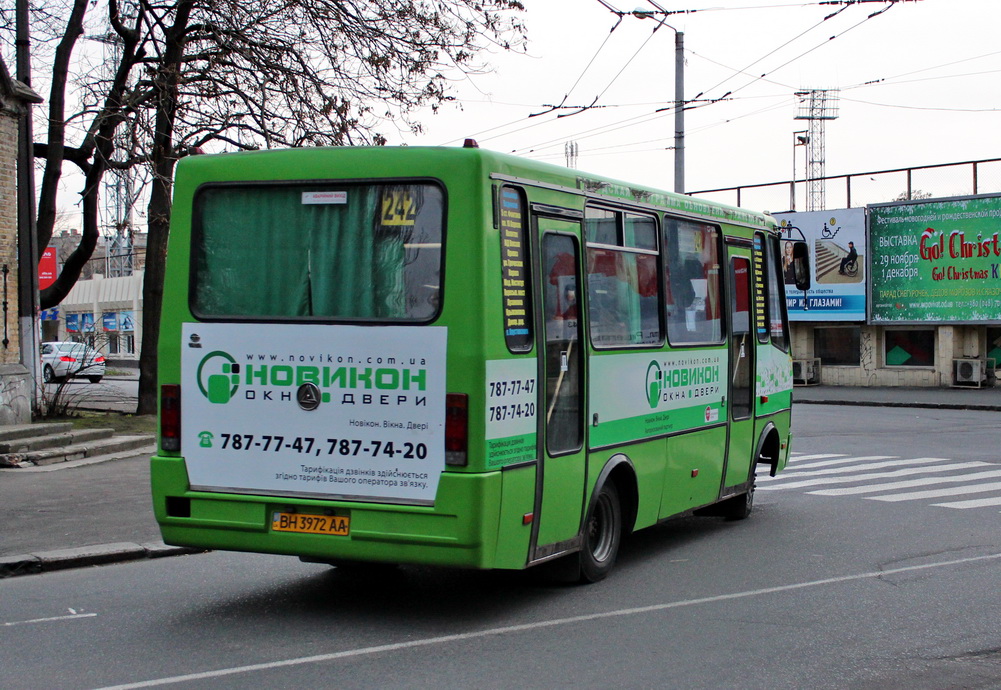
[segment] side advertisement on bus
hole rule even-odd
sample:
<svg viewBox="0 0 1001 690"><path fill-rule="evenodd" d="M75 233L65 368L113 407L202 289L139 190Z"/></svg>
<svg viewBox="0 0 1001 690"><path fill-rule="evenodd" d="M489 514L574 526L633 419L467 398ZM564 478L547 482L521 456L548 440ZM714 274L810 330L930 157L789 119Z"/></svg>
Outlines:
<svg viewBox="0 0 1001 690"><path fill-rule="evenodd" d="M727 391L727 352L721 349L672 353L662 352L604 356L592 358L591 393L591 411L597 415L598 422L591 430L590 440L592 448L610 445L721 423L721 406ZM616 386L607 386L608 381L618 382Z"/></svg>
<svg viewBox="0 0 1001 690"><path fill-rule="evenodd" d="M486 361L487 384L486 427L485 437L488 468L494 468L524 462L530 462L536 460L537 422L537 408L538 392L536 388L537 360L533 357L519 359L491 360Z"/></svg>
<svg viewBox="0 0 1001 690"><path fill-rule="evenodd" d="M187 392L183 407L181 448L193 488L284 495L338 496L371 500L433 503L443 465L447 328L438 327L415 328L383 327L376 339L369 328L351 326L284 324L185 323L182 341L182 385Z"/></svg>

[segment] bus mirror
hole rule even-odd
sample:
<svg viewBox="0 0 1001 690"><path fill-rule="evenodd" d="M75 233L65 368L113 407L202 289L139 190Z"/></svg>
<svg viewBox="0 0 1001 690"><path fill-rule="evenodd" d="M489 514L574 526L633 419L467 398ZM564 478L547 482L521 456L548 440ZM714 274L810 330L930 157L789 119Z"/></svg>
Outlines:
<svg viewBox="0 0 1001 690"><path fill-rule="evenodd" d="M796 241L793 247L793 264L796 287L800 290L805 291L810 289L811 285L810 268L809 251L807 243L802 241Z"/></svg>

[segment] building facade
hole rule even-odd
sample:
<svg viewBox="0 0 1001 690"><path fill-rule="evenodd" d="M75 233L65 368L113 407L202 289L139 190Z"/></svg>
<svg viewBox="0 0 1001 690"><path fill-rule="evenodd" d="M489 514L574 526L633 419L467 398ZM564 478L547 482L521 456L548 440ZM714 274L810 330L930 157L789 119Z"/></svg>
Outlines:
<svg viewBox="0 0 1001 690"><path fill-rule="evenodd" d="M804 294L787 285L789 313L793 326L794 378L797 383L857 386L949 386L977 388L995 384L995 370L1001 359L1001 194L986 194L880 203L862 208L775 214L788 241L807 241L812 262L810 289Z"/></svg>
<svg viewBox="0 0 1001 690"><path fill-rule="evenodd" d="M30 422L33 397L33 383L29 370L25 366L21 343L19 287L21 283L19 255L18 192L17 172L18 168L19 126L22 119L30 116L30 106L41 101L40 97L23 84L11 78L5 63L0 57L0 274L2 294L3 328L0 338L0 426Z"/></svg>

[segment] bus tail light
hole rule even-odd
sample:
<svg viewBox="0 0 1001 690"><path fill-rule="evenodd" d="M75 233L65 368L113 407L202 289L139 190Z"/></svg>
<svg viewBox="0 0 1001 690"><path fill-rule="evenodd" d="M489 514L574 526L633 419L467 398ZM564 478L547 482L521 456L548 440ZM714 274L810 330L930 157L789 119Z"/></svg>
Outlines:
<svg viewBox="0 0 1001 690"><path fill-rule="evenodd" d="M160 413L160 445L162 450L169 451L180 451L181 445L181 394L180 385L171 384L161 386Z"/></svg>
<svg viewBox="0 0 1001 690"><path fill-rule="evenodd" d="M465 466L468 460L467 456L468 440L468 394L446 394L445 445L445 459L446 465L455 466Z"/></svg>

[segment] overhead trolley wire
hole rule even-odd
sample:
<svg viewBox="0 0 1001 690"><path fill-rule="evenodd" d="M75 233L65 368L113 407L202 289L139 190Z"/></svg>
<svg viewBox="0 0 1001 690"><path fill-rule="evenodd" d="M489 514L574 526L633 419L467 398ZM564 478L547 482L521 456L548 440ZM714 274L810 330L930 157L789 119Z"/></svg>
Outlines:
<svg viewBox="0 0 1001 690"><path fill-rule="evenodd" d="M820 48L841 37L850 32L874 18L886 12L893 6L895 2L901 0L885 0L891 3L881 10L872 13L864 19L841 32L832 36L822 43L816 45L808 50L785 62L758 77L741 86L730 92L735 93L744 89L769 75L782 69Z"/></svg>
<svg viewBox="0 0 1001 690"><path fill-rule="evenodd" d="M745 71L768 58L810 32L822 25L827 21L847 9L847 6L834 13L824 17L824 19L805 30L751 63L742 69L734 70L734 73L714 86L704 90L702 93L706 93L711 92L724 84L728 81L742 74L746 76L752 76ZM764 80L768 72L757 77L753 77L752 81L737 90L742 89L758 80Z"/></svg>
<svg viewBox="0 0 1001 690"><path fill-rule="evenodd" d="M827 16L819 22L748 65L745 70L757 64L842 12L849 6L862 3L887 2L887 6L870 14L864 19L782 64L724 95L723 99L732 100L733 94L745 89L758 81L763 81L785 88L794 88L766 77L772 74L889 10L897 2L918 0L831 0L824 2L803 3L735 8L709 8L713 10L731 10L820 5L845 5L841 9ZM617 21L559 105L543 105L549 109L527 116L533 118L571 107L576 108L575 112L558 115L557 118L603 107L625 107L618 104L597 105L597 102L625 70L661 26L657 25L646 40L594 100L588 106L566 106L566 101L580 83L610 39L626 13L616 9L604 0L597 0L618 17ZM673 104L652 113L640 115L579 132L568 137L576 140L590 138L628 127L645 124L668 114L675 108ZM568 136L556 138L513 149L511 153L533 153L564 143ZM734 70L735 74L693 98L685 100L685 109L694 109L715 103L722 99L708 99L698 105L692 105L702 94L717 88L739 74L752 76L743 70ZM782 103L692 130L696 132L781 107L785 107L786 103ZM507 136L553 121L546 119L496 135ZM519 119L487 129L473 136L479 136L524 122L525 118ZM710 10L679 10L663 12L665 14L676 14ZM712 60L688 50L691 54L711 62Z"/></svg>
<svg viewBox="0 0 1001 690"><path fill-rule="evenodd" d="M608 42L614 32L622 22L622 14L614 10L612 11L619 14L618 19L615 24L609 31L604 40L601 44L576 80L573 85L565 95L559 105L551 106L548 110L538 113L531 114L527 117L535 117L552 112L563 107L569 97L591 67ZM597 0L610 9L613 9L602 0ZM600 95L592 103L592 107L600 96Z"/></svg>

